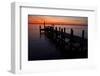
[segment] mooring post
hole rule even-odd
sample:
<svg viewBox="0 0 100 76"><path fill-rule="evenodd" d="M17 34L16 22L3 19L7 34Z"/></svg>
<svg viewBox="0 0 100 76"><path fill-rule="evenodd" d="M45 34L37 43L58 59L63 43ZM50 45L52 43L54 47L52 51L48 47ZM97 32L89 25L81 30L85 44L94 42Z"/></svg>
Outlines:
<svg viewBox="0 0 100 76"><path fill-rule="evenodd" d="M61 33L63 33L63 28L61 28Z"/></svg>
<svg viewBox="0 0 100 76"><path fill-rule="evenodd" d="M41 24L39 27L40 37L41 39Z"/></svg>
<svg viewBox="0 0 100 76"><path fill-rule="evenodd" d="M63 29L62 27L60 33L62 39L63 36Z"/></svg>
<svg viewBox="0 0 100 76"><path fill-rule="evenodd" d="M71 29L71 38L73 35L73 29Z"/></svg>
<svg viewBox="0 0 100 76"><path fill-rule="evenodd" d="M56 32L57 31L57 27L55 27Z"/></svg>
<svg viewBox="0 0 100 76"><path fill-rule="evenodd" d="M57 38L57 27L55 27L55 34Z"/></svg>
<svg viewBox="0 0 100 76"><path fill-rule="evenodd" d="M64 26L64 34L66 32L66 28Z"/></svg>
<svg viewBox="0 0 100 76"><path fill-rule="evenodd" d="M52 27L52 36L54 33L54 27Z"/></svg>
<svg viewBox="0 0 100 76"><path fill-rule="evenodd" d="M65 40L66 28L64 26L63 32L63 36L64 40Z"/></svg>
<svg viewBox="0 0 100 76"><path fill-rule="evenodd" d="M41 24L39 27L40 32L41 34Z"/></svg>
<svg viewBox="0 0 100 76"><path fill-rule="evenodd" d="M65 40L64 36L65 32L64 34L64 28L61 28L60 35L61 36L60 41L61 41L60 44L62 49L64 49L65 45Z"/></svg>
<svg viewBox="0 0 100 76"><path fill-rule="evenodd" d="M81 45L80 49L81 47L81 52L83 50L84 42L84 35L85 33L84 32L86 31L82 30L82 38L80 46Z"/></svg>
<svg viewBox="0 0 100 76"><path fill-rule="evenodd" d="M86 31L82 30L82 39L84 39L84 32Z"/></svg>
<svg viewBox="0 0 100 76"><path fill-rule="evenodd" d="M55 37L56 40L57 36L57 27L55 27L55 33L54 31Z"/></svg>
<svg viewBox="0 0 100 76"><path fill-rule="evenodd" d="M71 27L70 39L70 49L72 52L73 44L73 29Z"/></svg>
<svg viewBox="0 0 100 76"><path fill-rule="evenodd" d="M59 27L59 33L61 31L61 27Z"/></svg>
<svg viewBox="0 0 100 76"><path fill-rule="evenodd" d="M61 34L60 32L61 38L62 40L63 38L63 28L61 28Z"/></svg>
<svg viewBox="0 0 100 76"><path fill-rule="evenodd" d="M51 40L53 37L53 28L51 26L49 31L50 35Z"/></svg>
<svg viewBox="0 0 100 76"><path fill-rule="evenodd" d="M45 20L44 22L44 27L45 25Z"/></svg>
<svg viewBox="0 0 100 76"><path fill-rule="evenodd" d="M54 40L55 39L54 34L55 36L54 26L51 26L51 38Z"/></svg>

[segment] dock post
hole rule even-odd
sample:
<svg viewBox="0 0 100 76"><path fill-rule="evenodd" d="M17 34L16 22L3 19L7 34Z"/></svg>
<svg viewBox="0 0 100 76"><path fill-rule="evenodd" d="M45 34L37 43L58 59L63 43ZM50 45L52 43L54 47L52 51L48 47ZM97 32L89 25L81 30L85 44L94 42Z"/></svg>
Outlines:
<svg viewBox="0 0 100 76"><path fill-rule="evenodd" d="M55 40L57 37L57 27L55 27Z"/></svg>
<svg viewBox="0 0 100 76"><path fill-rule="evenodd" d="M60 40L60 44L62 49L64 49L64 37L63 28L61 28L60 37L61 37Z"/></svg>
<svg viewBox="0 0 100 76"><path fill-rule="evenodd" d="M63 33L63 28L61 28L61 33Z"/></svg>
<svg viewBox="0 0 100 76"><path fill-rule="evenodd" d="M57 39L57 27L55 27L55 36Z"/></svg>
<svg viewBox="0 0 100 76"><path fill-rule="evenodd" d="M56 32L57 31L57 27L55 27Z"/></svg>
<svg viewBox="0 0 100 76"><path fill-rule="evenodd" d="M66 28L64 26L63 31L63 36L64 42L65 40Z"/></svg>
<svg viewBox="0 0 100 76"><path fill-rule="evenodd" d="M41 24L39 27L40 32L41 34Z"/></svg>
<svg viewBox="0 0 100 76"><path fill-rule="evenodd" d="M45 20L44 22L44 27L45 25Z"/></svg>
<svg viewBox="0 0 100 76"><path fill-rule="evenodd" d="M59 26L59 31L60 33L61 29Z"/></svg>
<svg viewBox="0 0 100 76"><path fill-rule="evenodd" d="M86 31L82 30L82 38L80 46L81 45L80 49L81 47L81 51L83 51L84 41L84 32Z"/></svg>
<svg viewBox="0 0 100 76"><path fill-rule="evenodd" d="M60 32L61 40L63 37L63 29L62 27Z"/></svg>
<svg viewBox="0 0 100 76"><path fill-rule="evenodd" d="M82 30L82 39L84 39L84 30Z"/></svg>
<svg viewBox="0 0 100 76"><path fill-rule="evenodd" d="M70 39L70 49L72 52L73 44L73 29L71 27Z"/></svg>
<svg viewBox="0 0 100 76"><path fill-rule="evenodd" d="M66 32L66 28L64 26L64 34Z"/></svg>
<svg viewBox="0 0 100 76"><path fill-rule="evenodd" d="M41 24L39 27L40 37L41 39Z"/></svg>
<svg viewBox="0 0 100 76"><path fill-rule="evenodd" d="M71 38L73 35L73 29L71 29Z"/></svg>

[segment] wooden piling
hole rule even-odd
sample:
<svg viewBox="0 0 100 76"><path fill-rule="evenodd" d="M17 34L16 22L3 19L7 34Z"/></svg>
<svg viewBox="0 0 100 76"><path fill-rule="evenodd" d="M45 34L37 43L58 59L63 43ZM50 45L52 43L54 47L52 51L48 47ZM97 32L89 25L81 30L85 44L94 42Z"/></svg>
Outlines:
<svg viewBox="0 0 100 76"><path fill-rule="evenodd" d="M73 45L73 29L71 27L70 38L70 51L72 51Z"/></svg>
<svg viewBox="0 0 100 76"><path fill-rule="evenodd" d="M61 28L61 33L63 33L63 28Z"/></svg>
<svg viewBox="0 0 100 76"><path fill-rule="evenodd" d="M39 26L40 37L41 39L41 26Z"/></svg>
<svg viewBox="0 0 100 76"><path fill-rule="evenodd" d="M45 25L45 20L44 22L44 27Z"/></svg>
<svg viewBox="0 0 100 76"><path fill-rule="evenodd" d="M41 26L39 26L39 30L41 34Z"/></svg>
<svg viewBox="0 0 100 76"><path fill-rule="evenodd" d="M64 33L66 33L66 28L64 26Z"/></svg>
<svg viewBox="0 0 100 76"><path fill-rule="evenodd" d="M82 39L84 39L84 34L85 34L83 29L82 32Z"/></svg>
<svg viewBox="0 0 100 76"><path fill-rule="evenodd" d="M59 31L61 31L61 27L59 27Z"/></svg>
<svg viewBox="0 0 100 76"><path fill-rule="evenodd" d="M41 25L40 24L39 29L41 29Z"/></svg>
<svg viewBox="0 0 100 76"><path fill-rule="evenodd" d="M73 29L71 29L71 36L73 36Z"/></svg>
<svg viewBox="0 0 100 76"><path fill-rule="evenodd" d="M80 45L80 50L83 51L84 41L84 30L82 30L82 37Z"/></svg>

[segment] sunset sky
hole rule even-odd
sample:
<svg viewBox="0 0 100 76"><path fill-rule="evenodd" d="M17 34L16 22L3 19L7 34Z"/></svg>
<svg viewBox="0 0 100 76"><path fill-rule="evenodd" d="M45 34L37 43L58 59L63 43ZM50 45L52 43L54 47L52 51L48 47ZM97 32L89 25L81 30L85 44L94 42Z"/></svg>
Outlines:
<svg viewBox="0 0 100 76"><path fill-rule="evenodd" d="M29 15L28 18L28 23L31 24L43 24L45 21L45 24L56 24L69 25L87 25L88 23L88 18L86 17L75 17L67 16L61 17L63 16L59 17L61 16L39 16L33 15Z"/></svg>

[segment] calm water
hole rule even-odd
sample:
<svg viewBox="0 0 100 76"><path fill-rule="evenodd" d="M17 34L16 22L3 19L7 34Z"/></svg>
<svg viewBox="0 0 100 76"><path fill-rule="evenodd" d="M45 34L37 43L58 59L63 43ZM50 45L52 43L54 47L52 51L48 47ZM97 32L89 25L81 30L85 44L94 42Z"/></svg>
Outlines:
<svg viewBox="0 0 100 76"><path fill-rule="evenodd" d="M57 49L55 45L43 35L40 36L39 26L41 25L35 25L29 24L28 29L28 60L41 60L56 59L62 59L67 57L68 56L65 57L63 52L60 51L62 50ZM60 26L60 27L64 28L62 27L66 27L66 32L69 33L70 33L70 29L68 28L73 28L74 32L74 35L81 36L81 31L84 30L85 30L85 38L87 38L87 26L72 26L68 25L70 26L66 25L68 26L62 25L64 26ZM59 26L60 25L56 25L56 27L59 27ZM42 27L43 29L43 26Z"/></svg>
<svg viewBox="0 0 100 76"><path fill-rule="evenodd" d="M87 31L88 27L86 26L74 26L70 25L72 26L68 25L67 26L65 25L61 25L63 26L57 25L54 26L58 28L60 27L63 28L65 27L66 28L66 32L69 33L70 33L70 28L72 28L74 32L74 35L80 36L81 37L82 30L85 30L85 37L86 39L88 35L86 34L88 34ZM30 24L29 27L29 37L34 40L34 39L37 40L35 39L40 39L40 35L39 28L40 25L34 25ZM44 27L43 25L42 28Z"/></svg>

